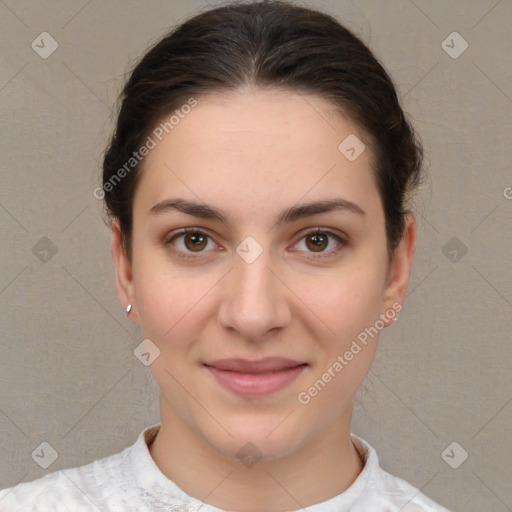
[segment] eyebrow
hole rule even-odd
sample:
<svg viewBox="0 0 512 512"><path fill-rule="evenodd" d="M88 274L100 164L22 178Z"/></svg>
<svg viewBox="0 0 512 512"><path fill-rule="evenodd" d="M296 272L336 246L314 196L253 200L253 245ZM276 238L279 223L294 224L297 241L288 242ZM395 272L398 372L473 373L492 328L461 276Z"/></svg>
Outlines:
<svg viewBox="0 0 512 512"><path fill-rule="evenodd" d="M277 224L280 225L293 222L300 219L314 215L336 211L342 211L364 216L365 214L364 210L354 202L340 198L319 200L294 206L283 210L279 215L277 219ZM166 199L156 204L148 211L148 215L154 215L171 211L178 211L193 216L205 219L216 220L226 223L229 221L229 215L223 210L204 203L198 203L193 201L180 198Z"/></svg>

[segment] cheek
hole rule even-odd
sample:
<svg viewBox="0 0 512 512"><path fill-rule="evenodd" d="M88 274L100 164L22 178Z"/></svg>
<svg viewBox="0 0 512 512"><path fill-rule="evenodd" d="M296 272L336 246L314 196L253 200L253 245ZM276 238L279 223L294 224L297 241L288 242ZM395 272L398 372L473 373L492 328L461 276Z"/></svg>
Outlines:
<svg viewBox="0 0 512 512"><path fill-rule="evenodd" d="M173 405L175 409L180 411L181 416L192 421L193 416L189 401L188 394L183 392L183 386L191 393L196 394L195 382L191 377L197 369L194 365L201 356L195 343L204 328L202 320L207 318L207 313L204 309L207 302L207 294L217 281L207 275L201 276L183 272L178 275L175 268L173 273L170 264L159 266L154 260L151 264L146 260L143 271L141 268L135 281L137 307L140 315L141 328L143 339L149 338L158 348L159 355L150 366L150 370L161 391Z"/></svg>
<svg viewBox="0 0 512 512"><path fill-rule="evenodd" d="M384 295L384 269L375 261L373 265L355 265L332 275L322 281L323 286L317 286L313 293L308 294L309 300L315 311L333 333L333 337L340 342L345 342L355 336L362 330L375 322L382 310Z"/></svg>
<svg viewBox="0 0 512 512"><path fill-rule="evenodd" d="M190 318L197 317L197 306L215 283L215 277L211 271L197 267L180 267L171 261L166 251L156 247L154 241L146 240L141 236L138 245L134 245L134 255L133 278L136 304L140 319L142 332L145 337L154 338L160 343L165 343L169 339L176 339L176 332L182 329L182 325L190 322Z"/></svg>
<svg viewBox="0 0 512 512"><path fill-rule="evenodd" d="M140 315L143 334L148 337L153 337L161 343L166 343L181 336L185 332L191 334L191 329L199 328L200 320L201 301L205 299L209 290L214 286L216 280L210 279L206 274L203 279L201 276L190 277L190 275L171 275L166 271L159 272L157 267L153 267L151 272L140 275L140 279L135 282L137 307Z"/></svg>
<svg viewBox="0 0 512 512"><path fill-rule="evenodd" d="M355 272L330 280L328 286L324 287L324 293L317 293L312 297L315 311L319 311L319 316L328 329L323 328L322 332L330 332L327 336L312 335L317 342L316 363L312 374L296 399L313 415L321 415L327 421L333 421L341 411L347 406L365 378L375 356L380 328L375 328L382 306L382 277L380 273L367 268L366 271ZM311 333L316 330L312 326Z"/></svg>

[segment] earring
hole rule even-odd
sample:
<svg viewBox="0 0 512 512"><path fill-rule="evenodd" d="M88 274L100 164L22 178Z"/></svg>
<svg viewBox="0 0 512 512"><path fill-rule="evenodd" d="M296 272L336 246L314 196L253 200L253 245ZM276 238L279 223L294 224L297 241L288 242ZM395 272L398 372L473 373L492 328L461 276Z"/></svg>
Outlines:
<svg viewBox="0 0 512 512"><path fill-rule="evenodd" d="M128 316L131 310L132 310L132 306L130 303L126 308L126 315Z"/></svg>

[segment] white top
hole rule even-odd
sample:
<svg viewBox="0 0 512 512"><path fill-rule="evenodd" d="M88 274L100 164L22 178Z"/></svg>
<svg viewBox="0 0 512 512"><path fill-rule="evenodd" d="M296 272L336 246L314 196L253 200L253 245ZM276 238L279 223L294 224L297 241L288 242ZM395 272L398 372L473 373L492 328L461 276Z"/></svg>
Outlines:
<svg viewBox="0 0 512 512"><path fill-rule="evenodd" d="M152 458L148 447L160 428L158 423L142 431L135 443L121 452L80 467L56 471L31 482L25 482L0 492L0 512L127 512L222 512L221 510L190 496L162 473ZM307 507L308 512L448 512L450 511L434 502L404 480L391 475L380 468L375 450L363 439L351 434L352 439L364 462L364 468L350 487L340 494L326 501Z"/></svg>

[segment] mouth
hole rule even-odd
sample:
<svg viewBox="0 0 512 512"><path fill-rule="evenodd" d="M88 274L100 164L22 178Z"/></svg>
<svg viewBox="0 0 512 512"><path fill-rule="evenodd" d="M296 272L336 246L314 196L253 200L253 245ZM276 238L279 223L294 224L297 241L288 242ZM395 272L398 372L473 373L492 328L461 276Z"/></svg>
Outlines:
<svg viewBox="0 0 512 512"><path fill-rule="evenodd" d="M226 359L209 362L204 365L222 386L231 391L241 395L250 396L260 396L274 393L290 385L309 365L303 362L277 357L271 357L253 361L242 359Z"/></svg>

